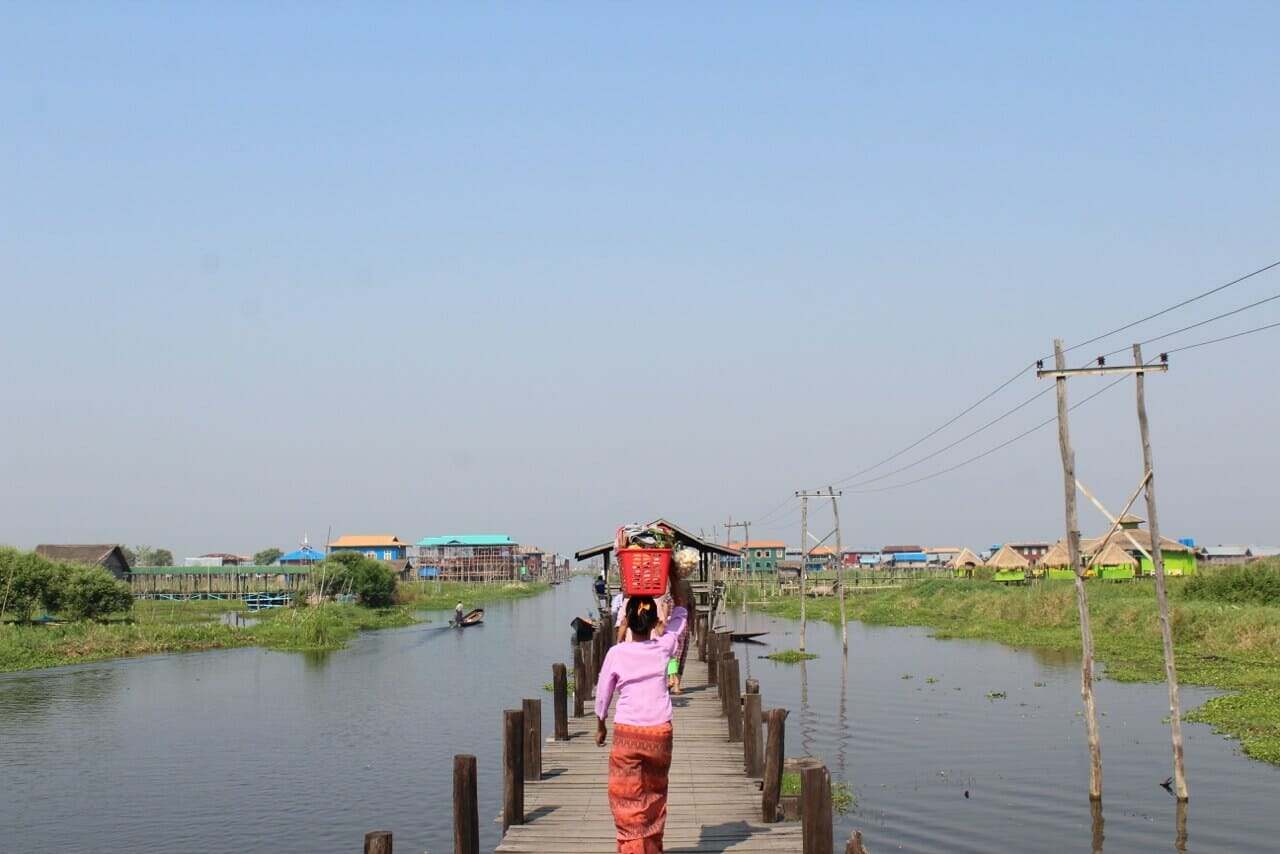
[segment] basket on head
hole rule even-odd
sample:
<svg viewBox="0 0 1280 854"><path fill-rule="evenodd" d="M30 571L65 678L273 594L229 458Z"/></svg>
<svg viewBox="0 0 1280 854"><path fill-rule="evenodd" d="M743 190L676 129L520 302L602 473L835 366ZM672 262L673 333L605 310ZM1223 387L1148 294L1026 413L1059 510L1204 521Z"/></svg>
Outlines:
<svg viewBox="0 0 1280 854"><path fill-rule="evenodd" d="M620 574L624 593L629 596L662 596L666 591L672 553L672 549L643 549L629 548L617 552Z"/></svg>

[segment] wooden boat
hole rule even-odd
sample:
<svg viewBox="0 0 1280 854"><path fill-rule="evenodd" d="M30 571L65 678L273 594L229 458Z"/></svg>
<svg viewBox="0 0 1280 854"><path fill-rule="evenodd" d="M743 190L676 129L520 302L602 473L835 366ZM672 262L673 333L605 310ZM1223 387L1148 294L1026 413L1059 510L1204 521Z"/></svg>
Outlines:
<svg viewBox="0 0 1280 854"><path fill-rule="evenodd" d="M751 642L762 643L755 639L769 633L766 631L753 631L749 632L731 632L731 642Z"/></svg>
<svg viewBox="0 0 1280 854"><path fill-rule="evenodd" d="M459 628L463 628L481 623L485 613L484 609L478 608L472 610L464 616L460 622L456 620L450 620L450 625Z"/></svg>
<svg viewBox="0 0 1280 854"><path fill-rule="evenodd" d="M575 639L580 642L590 641L593 637L597 626L595 622L589 618L583 617L575 617L571 622L571 626L574 630L575 634Z"/></svg>

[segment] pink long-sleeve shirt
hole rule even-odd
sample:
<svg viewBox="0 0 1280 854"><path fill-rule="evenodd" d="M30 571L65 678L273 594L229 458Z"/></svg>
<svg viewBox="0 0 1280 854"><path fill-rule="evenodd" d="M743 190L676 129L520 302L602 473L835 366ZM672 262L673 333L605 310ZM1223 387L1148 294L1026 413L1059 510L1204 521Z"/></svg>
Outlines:
<svg viewBox="0 0 1280 854"><path fill-rule="evenodd" d="M611 647L602 664L596 689L595 714L606 719L615 691L618 695L614 722L635 726L653 726L672 720L672 707L666 683L667 663L673 656L688 613L684 607L676 607L672 611L663 635L652 640L625 642Z"/></svg>

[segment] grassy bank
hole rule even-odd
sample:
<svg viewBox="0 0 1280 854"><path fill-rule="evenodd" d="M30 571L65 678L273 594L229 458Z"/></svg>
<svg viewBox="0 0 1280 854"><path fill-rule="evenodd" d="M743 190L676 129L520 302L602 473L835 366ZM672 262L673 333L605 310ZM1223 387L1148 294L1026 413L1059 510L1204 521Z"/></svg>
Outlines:
<svg viewBox="0 0 1280 854"><path fill-rule="evenodd" d="M544 584L483 585L441 584L438 591L434 585L405 585L397 590L397 607L384 610L367 609L351 604L329 603L322 607L277 608L246 615L239 601L136 601L132 614L103 622L83 622L43 625L0 624L0 672L28 670L148 654L189 652L250 646L293 651L338 649L358 632L409 625L418 621L413 610L451 609L460 598L469 609L494 600L532 597L550 588ZM233 611L257 622L252 625L230 625L223 619Z"/></svg>
<svg viewBox="0 0 1280 854"><path fill-rule="evenodd" d="M1212 700L1187 717L1210 724L1217 731L1239 739L1245 754L1280 766L1280 606L1190 598L1185 579L1169 579L1170 617L1180 682L1235 692ZM1011 645L1079 652L1081 648L1074 582L1043 582L1019 588L988 583L941 580L846 597L848 618L879 625L917 625L935 628L937 637L987 639ZM1164 676L1157 608L1151 581L1130 584L1088 584L1096 659L1105 665L1108 678L1123 681L1163 681ZM806 602L808 618L839 624L839 604L833 597ZM772 601L762 609L773 615L799 618L799 597L791 596Z"/></svg>
<svg viewBox="0 0 1280 854"><path fill-rule="evenodd" d="M418 610L451 610L458 601L462 601L465 608L470 609L492 601L530 598L551 589L549 584L538 582L516 582L501 584L473 584L457 582L442 582L438 584L427 582L400 585L397 589L396 600L398 604Z"/></svg>

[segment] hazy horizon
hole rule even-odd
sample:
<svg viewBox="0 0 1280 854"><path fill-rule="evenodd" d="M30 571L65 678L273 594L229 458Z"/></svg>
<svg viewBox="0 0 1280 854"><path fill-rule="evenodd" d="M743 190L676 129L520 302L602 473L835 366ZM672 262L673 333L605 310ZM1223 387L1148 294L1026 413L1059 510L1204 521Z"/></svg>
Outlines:
<svg viewBox="0 0 1280 854"><path fill-rule="evenodd" d="M1069 348L1280 261L1278 5L1268 4L559 5L10 4L0 9L0 308L9 322L0 340L0 543L143 543L184 556L315 545L344 534L393 534L409 542L440 534L495 533L564 554L608 540L619 523L664 517L723 541L726 521L752 521L751 538L800 542L799 490L840 489L844 545L869 549L896 542L970 547L1063 536L1063 477L1052 423L969 464L960 464L1054 417L1054 395L1031 367L1061 337ZM1242 312L1147 344L1148 360L1170 349L1170 370L1146 380L1162 535L1205 543L1280 544L1275 432L1280 402L1265 386L1280 328L1179 352L1181 348L1280 322L1280 267L1070 353L1072 367L1191 325L1257 302ZM1071 412L1078 479L1116 513L1143 476L1131 378ZM1104 532L1107 521L1081 496L1079 525L1086 536ZM1105 388L1108 377L1070 379L1072 405ZM810 527L820 537L832 527L829 501L810 502ZM1009 380L1009 384L932 437L898 454Z"/></svg>

